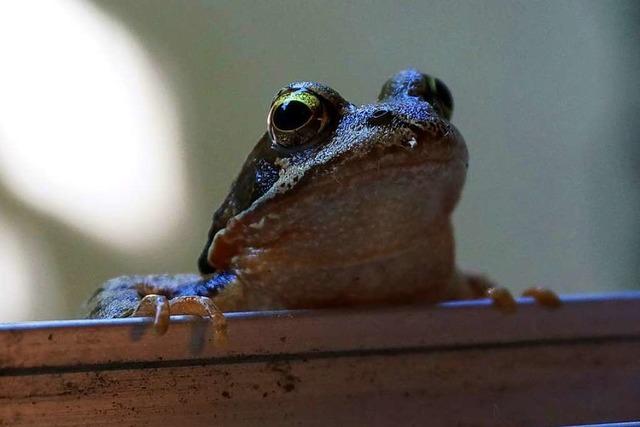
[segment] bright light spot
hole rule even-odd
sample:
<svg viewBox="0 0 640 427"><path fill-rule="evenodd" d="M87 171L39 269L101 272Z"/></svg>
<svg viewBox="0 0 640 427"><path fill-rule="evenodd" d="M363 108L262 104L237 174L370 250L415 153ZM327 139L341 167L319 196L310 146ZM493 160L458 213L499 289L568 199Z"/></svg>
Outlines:
<svg viewBox="0 0 640 427"><path fill-rule="evenodd" d="M152 245L168 235L183 215L184 173L176 113L165 79L134 39L116 23L89 4L75 0L61 0L54 2L17 0L0 2L0 178L8 188L32 206L109 243L131 249Z"/></svg>

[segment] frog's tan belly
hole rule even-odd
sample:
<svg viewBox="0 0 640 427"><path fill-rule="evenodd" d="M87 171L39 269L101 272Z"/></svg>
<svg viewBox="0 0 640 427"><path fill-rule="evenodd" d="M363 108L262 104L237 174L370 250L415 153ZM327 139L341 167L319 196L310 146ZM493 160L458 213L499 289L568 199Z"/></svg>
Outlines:
<svg viewBox="0 0 640 427"><path fill-rule="evenodd" d="M237 275L244 299L240 305L242 309L319 307L341 305L397 303L419 301L436 301L444 299L455 275L453 239L448 205L454 206L456 194L449 189L459 185L458 179L464 179L464 174L451 174L451 164L444 168L437 164L405 165L382 169L364 168L357 173L336 183L332 178L317 178L285 202L273 201L268 212L251 212L235 226L242 227L243 247L232 259L230 267Z"/></svg>

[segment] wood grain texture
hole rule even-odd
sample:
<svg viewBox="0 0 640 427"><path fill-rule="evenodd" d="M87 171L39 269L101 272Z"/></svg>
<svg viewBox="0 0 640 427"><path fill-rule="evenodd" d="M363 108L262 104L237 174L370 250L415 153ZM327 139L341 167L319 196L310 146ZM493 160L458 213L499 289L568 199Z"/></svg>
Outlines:
<svg viewBox="0 0 640 427"><path fill-rule="evenodd" d="M207 323L187 318L176 319L165 337L154 336L147 320L40 322L0 326L0 424L7 425L216 425L561 425L640 420L640 292L596 297L566 297L564 307L550 312L521 299L518 312L509 316L495 311L486 302L454 303L433 307L404 307L376 310L332 310L308 312L247 313L229 315L229 343L223 347L215 347Z"/></svg>

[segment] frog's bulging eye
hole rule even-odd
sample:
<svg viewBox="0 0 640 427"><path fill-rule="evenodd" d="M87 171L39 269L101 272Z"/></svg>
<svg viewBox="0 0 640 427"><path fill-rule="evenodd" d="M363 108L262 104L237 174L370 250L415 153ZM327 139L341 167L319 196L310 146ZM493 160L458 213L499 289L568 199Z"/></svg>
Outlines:
<svg viewBox="0 0 640 427"><path fill-rule="evenodd" d="M437 96L440 101L441 107L443 108L443 112L446 118L449 119L451 118L453 111L453 98L451 93L448 87L439 79L435 79L436 93Z"/></svg>
<svg viewBox="0 0 640 427"><path fill-rule="evenodd" d="M293 131L303 126L311 119L313 114L311 109L307 105L300 101L294 100L287 100L276 108L273 113L272 120L273 125L279 129L285 131Z"/></svg>
<svg viewBox="0 0 640 427"><path fill-rule="evenodd" d="M439 79L425 75L428 87L427 92L427 101L431 103L436 109L440 110L440 112L447 120L451 119L454 104L452 95L448 87Z"/></svg>
<svg viewBox="0 0 640 427"><path fill-rule="evenodd" d="M285 92L278 96L273 103L267 119L268 132L272 141L277 144L286 148L291 148L311 142L325 127L328 122L329 114L322 100L315 94L305 89L300 89Z"/></svg>

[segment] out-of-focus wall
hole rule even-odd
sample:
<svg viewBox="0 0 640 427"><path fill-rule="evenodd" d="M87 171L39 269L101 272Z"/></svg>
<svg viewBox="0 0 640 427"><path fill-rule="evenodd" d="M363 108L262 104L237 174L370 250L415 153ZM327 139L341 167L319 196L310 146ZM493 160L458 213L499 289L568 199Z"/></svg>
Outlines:
<svg viewBox="0 0 640 427"><path fill-rule="evenodd" d="M95 0L81 5L132 39L159 75L164 98L163 114L176 122L166 132L180 146L172 148L173 166L165 167L166 173L180 171L182 193L172 193L170 204L132 199L120 205L109 204L115 222L130 210L148 218L176 216L170 228L158 225L157 238L146 245L117 244L129 236L135 241L135 227L149 234L144 221L113 241L108 238L120 232L117 226L93 235L91 225L78 225L27 199L9 182L0 180L0 232L4 229L3 262L16 268L12 276L0 273L0 289L18 309L0 320L64 318L74 316L81 301L103 280L120 274L193 271L212 215L249 150L264 131L267 108L275 90L296 79L325 81L354 103L373 101L386 77L410 65L443 79L452 91L457 105L452 120L466 138L471 158L466 190L455 216L459 261L463 267L482 271L514 291L538 282L562 292L584 292L636 288L640 271L639 209L640 113L640 16L638 3L579 1L555 2L341 2L256 2ZM147 169L157 158L123 151L122 162ZM57 82L44 68L34 77L51 86ZM90 162L101 163L101 154L92 155L92 138L85 142ZM17 296L11 282L18 276L26 277ZM116 156L106 174L121 174ZM0 126L0 144L12 144ZM17 66L0 56L1 68ZM142 82L122 81L137 90ZM131 115L147 107L134 105ZM37 48L28 55L45 55ZM170 186L154 178L158 186ZM118 66L115 53L111 65ZM129 190L123 182L122 195Z"/></svg>

